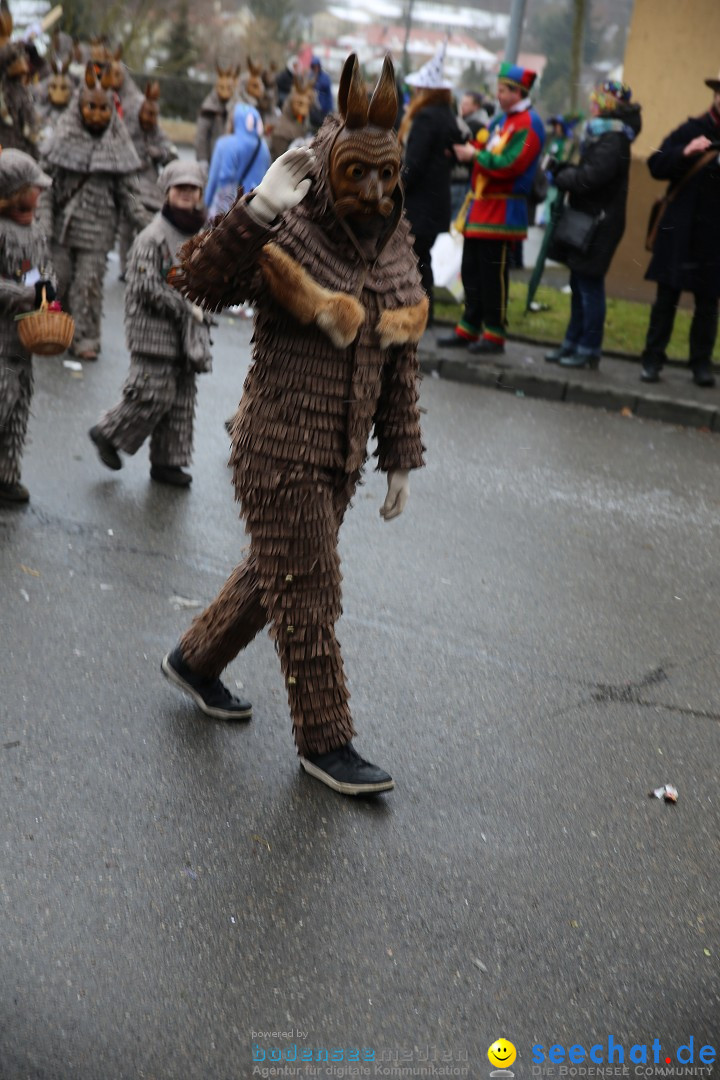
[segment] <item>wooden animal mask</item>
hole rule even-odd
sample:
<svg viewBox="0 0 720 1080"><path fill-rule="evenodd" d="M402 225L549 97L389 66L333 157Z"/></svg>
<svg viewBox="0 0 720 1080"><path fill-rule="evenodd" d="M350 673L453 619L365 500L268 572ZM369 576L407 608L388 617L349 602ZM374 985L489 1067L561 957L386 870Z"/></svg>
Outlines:
<svg viewBox="0 0 720 1080"><path fill-rule="evenodd" d="M334 210L339 217L350 219L355 225L381 222L392 214L396 202L392 197L398 184L401 164L401 151L393 126L397 115L398 101L394 70L389 57L385 58L381 75L370 100L362 80L356 54L351 54L345 63L341 77L338 98L338 107L343 124L331 148L329 159L329 180L334 199Z"/></svg>
<svg viewBox="0 0 720 1080"><path fill-rule="evenodd" d="M113 105L108 93L109 85L109 76L106 68L99 82L93 61L88 61L85 73L85 83L80 93L79 102L81 116L84 127L93 135L99 135L106 130L111 122Z"/></svg>
<svg viewBox="0 0 720 1080"><path fill-rule="evenodd" d="M216 81L215 88L218 98L223 102L229 101L233 96L236 90L240 69L239 65L224 68L216 63Z"/></svg>
<svg viewBox="0 0 720 1080"><path fill-rule="evenodd" d="M306 123L315 98L315 77L308 79L298 75L294 75L293 84L288 96L291 115L301 126Z"/></svg>
<svg viewBox="0 0 720 1080"><path fill-rule="evenodd" d="M145 96L140 107L138 118L139 125L144 132L148 133L156 129L158 125L159 113L159 108L160 86L158 82L147 82L145 90Z"/></svg>
<svg viewBox="0 0 720 1080"><path fill-rule="evenodd" d="M263 79L263 73L261 65L254 64L250 57L248 57L248 65L249 73L245 88L245 93L259 102L264 98L265 92L265 85Z"/></svg>
<svg viewBox="0 0 720 1080"><path fill-rule="evenodd" d="M72 82L68 74L70 62L70 57L63 61L53 56L52 65L52 72L48 80L47 89L49 102L57 109L64 109L69 102L72 92Z"/></svg>

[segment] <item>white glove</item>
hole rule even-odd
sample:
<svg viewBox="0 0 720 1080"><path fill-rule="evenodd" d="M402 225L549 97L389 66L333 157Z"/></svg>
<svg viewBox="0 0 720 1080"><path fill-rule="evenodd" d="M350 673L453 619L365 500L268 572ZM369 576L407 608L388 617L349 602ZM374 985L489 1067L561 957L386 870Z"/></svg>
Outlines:
<svg viewBox="0 0 720 1080"><path fill-rule="evenodd" d="M314 164L315 158L314 152L308 147L299 147L285 152L271 165L260 183L254 190L253 197L247 208L264 224L268 224L287 210L299 203L306 196L311 184L311 179L307 176Z"/></svg>
<svg viewBox="0 0 720 1080"><path fill-rule="evenodd" d="M386 522L402 514L409 497L409 472L405 470L389 471L387 476L388 490L385 500L379 512Z"/></svg>
<svg viewBox="0 0 720 1080"><path fill-rule="evenodd" d="M190 303L190 310L193 318L199 323L204 323L204 312L202 308L198 305L194 303Z"/></svg>

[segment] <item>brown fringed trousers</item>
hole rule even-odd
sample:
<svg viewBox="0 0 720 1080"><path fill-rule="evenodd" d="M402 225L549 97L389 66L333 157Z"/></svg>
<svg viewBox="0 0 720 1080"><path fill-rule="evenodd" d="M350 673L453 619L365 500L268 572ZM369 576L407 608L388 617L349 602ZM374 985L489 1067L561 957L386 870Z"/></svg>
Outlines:
<svg viewBox="0 0 720 1080"><path fill-rule="evenodd" d="M290 480L285 474L277 487L253 484L250 493L241 492L244 519L250 538L250 555L232 574L212 604L194 621L179 643L185 661L193 671L208 678L218 677L230 661L268 624L279 655L287 689L295 741L299 753L323 753L345 744L354 734L339 642L335 635L335 623L342 612L340 563L337 546L339 528L359 477L316 470L306 476L298 469Z"/></svg>

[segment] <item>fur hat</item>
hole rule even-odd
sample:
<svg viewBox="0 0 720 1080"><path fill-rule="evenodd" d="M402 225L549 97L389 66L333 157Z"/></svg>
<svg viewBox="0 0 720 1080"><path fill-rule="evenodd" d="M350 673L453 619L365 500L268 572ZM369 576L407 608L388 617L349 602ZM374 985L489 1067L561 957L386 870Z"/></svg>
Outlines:
<svg viewBox="0 0 720 1080"><path fill-rule="evenodd" d="M207 182L207 168L202 164L195 161L178 159L170 162L160 171L158 182L165 195L169 192L170 188L175 186L188 185L204 189Z"/></svg>
<svg viewBox="0 0 720 1080"><path fill-rule="evenodd" d="M499 82L504 83L514 88L522 90L529 93L532 88L537 77L536 72L526 68L522 68L520 65L503 62L500 66L497 78Z"/></svg>
<svg viewBox="0 0 720 1080"><path fill-rule="evenodd" d="M420 89L452 89L453 84L444 79L443 72L447 41L444 41L437 49L432 59L428 61L416 72L412 72L404 79L408 86Z"/></svg>
<svg viewBox="0 0 720 1080"><path fill-rule="evenodd" d="M25 187L32 186L43 189L51 186L52 180L40 167L30 155L18 149L10 148L6 150L0 150L0 198L6 199Z"/></svg>

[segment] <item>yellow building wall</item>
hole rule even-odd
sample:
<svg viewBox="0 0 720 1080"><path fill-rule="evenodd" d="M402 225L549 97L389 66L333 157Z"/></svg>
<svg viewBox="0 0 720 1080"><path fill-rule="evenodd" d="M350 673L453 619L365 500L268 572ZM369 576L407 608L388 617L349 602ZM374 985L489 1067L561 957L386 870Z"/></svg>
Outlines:
<svg viewBox="0 0 720 1080"><path fill-rule="evenodd" d="M633 146L626 233L613 261L607 280L608 294L633 299L652 299L656 286L642 280L650 257L644 249L644 238L651 204L666 188L650 177L645 162L650 153L660 145L665 136L691 116L707 111L712 101L712 92L704 84L704 79L720 77L720 0L635 0L624 60L624 80L632 89L634 99L642 105L643 130Z"/></svg>

